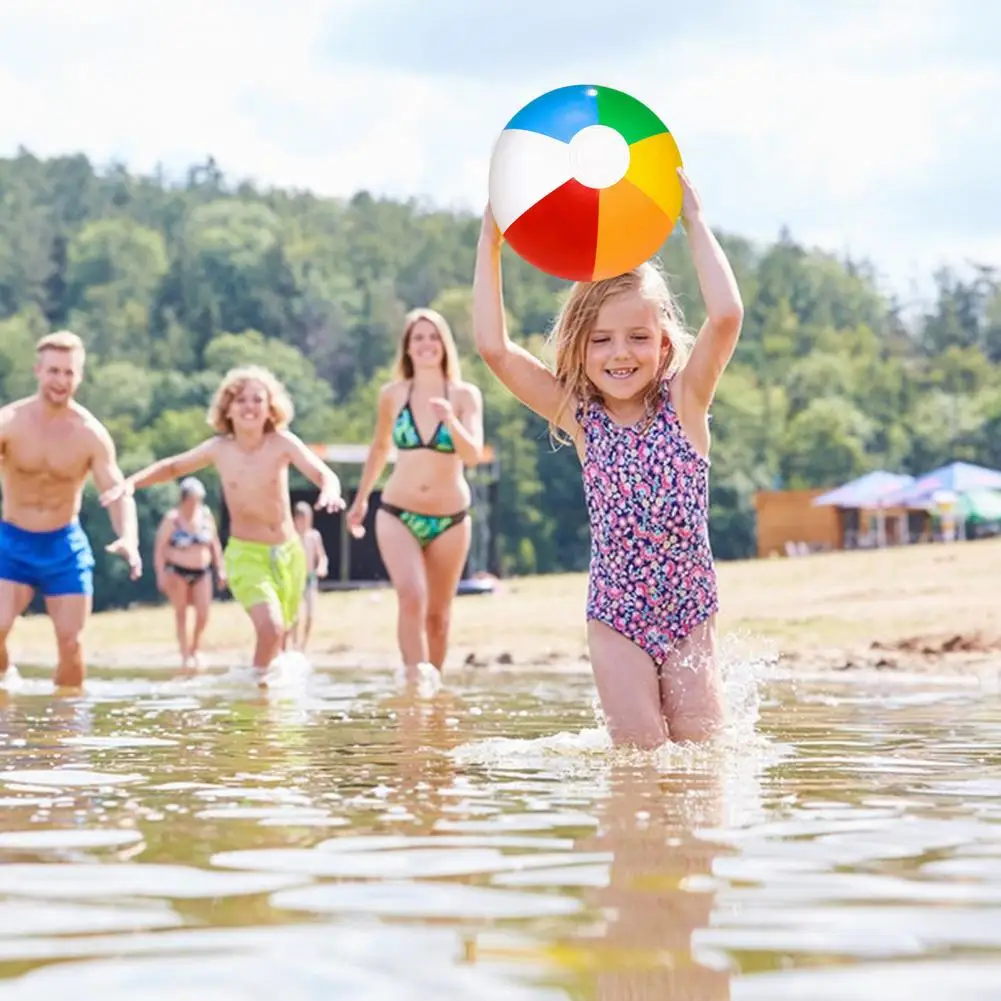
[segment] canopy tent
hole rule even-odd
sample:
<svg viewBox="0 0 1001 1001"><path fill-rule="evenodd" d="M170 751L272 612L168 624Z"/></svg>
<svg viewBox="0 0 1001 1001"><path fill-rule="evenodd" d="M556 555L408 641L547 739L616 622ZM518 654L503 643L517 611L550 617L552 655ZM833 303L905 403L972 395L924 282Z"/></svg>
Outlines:
<svg viewBox="0 0 1001 1001"><path fill-rule="evenodd" d="M1001 490L1001 471L965 462L954 462L923 475L909 484L880 498L880 507L893 507L926 508L932 506L934 494L939 491L948 491L961 496L977 490Z"/></svg>
<svg viewBox="0 0 1001 1001"><path fill-rule="evenodd" d="M961 514L968 522L980 523L1001 522L1001 492L983 489L975 489L959 495L958 507Z"/></svg>
<svg viewBox="0 0 1001 1001"><path fill-rule="evenodd" d="M906 488L914 482L914 477L904 474L897 474L881 470L877 470L866 474L814 499L811 503L815 506L830 506L853 509L871 509L884 506L882 499L888 495Z"/></svg>

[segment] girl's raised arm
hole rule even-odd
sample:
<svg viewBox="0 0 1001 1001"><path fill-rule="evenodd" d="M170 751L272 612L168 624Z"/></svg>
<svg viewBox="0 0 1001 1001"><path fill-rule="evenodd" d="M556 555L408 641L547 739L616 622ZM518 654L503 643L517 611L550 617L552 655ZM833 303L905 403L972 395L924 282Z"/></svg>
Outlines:
<svg viewBox="0 0 1001 1001"><path fill-rule="evenodd" d="M743 306L735 276L722 248L702 215L701 202L684 173L679 170L683 191L683 219L707 315L680 379L683 391L702 411L708 411L719 381L735 350L743 321Z"/></svg>
<svg viewBox="0 0 1001 1001"><path fill-rule="evenodd" d="M474 281L474 329L477 348L486 363L508 389L525 405L547 420L555 421L563 395L554 374L537 358L510 339L507 332L502 289L501 256L501 236L489 206L485 212L477 252Z"/></svg>

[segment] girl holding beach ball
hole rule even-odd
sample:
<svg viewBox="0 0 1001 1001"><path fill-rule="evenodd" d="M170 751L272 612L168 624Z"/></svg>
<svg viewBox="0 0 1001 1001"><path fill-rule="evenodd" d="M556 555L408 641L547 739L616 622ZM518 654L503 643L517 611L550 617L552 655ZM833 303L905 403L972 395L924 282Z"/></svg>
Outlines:
<svg viewBox="0 0 1001 1001"><path fill-rule="evenodd" d="M662 187L680 183L681 213L708 315L696 337L691 336L662 273L648 260L614 274L574 283L554 323L555 369L551 370L507 335L502 294L501 249L504 238L490 206L484 214L474 274L475 328L478 349L489 367L516 397L549 422L553 435L573 444L580 459L591 533L586 621L591 665L610 735L616 744L652 748L669 741L705 741L723 725L722 693L716 653L717 580L708 532L709 410L717 385L737 345L744 311L734 274L705 218L701 201L683 171L675 165Z"/></svg>

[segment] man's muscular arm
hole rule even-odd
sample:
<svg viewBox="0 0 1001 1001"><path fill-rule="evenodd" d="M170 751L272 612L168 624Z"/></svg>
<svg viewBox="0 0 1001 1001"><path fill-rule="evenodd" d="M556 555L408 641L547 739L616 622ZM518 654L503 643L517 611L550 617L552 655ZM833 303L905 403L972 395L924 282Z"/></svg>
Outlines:
<svg viewBox="0 0 1001 1001"><path fill-rule="evenodd" d="M0 466L6 458L8 438L13 417L13 412L10 406L0 407Z"/></svg>
<svg viewBox="0 0 1001 1001"><path fill-rule="evenodd" d="M122 556L128 563L132 580L141 576L142 566L138 543L138 527L135 501L131 493L125 492L109 506L109 514L118 538L106 548L108 552ZM91 462L91 470L98 490L102 494L123 483L125 478L118 464L115 446L106 428L95 420L92 425L94 444Z"/></svg>

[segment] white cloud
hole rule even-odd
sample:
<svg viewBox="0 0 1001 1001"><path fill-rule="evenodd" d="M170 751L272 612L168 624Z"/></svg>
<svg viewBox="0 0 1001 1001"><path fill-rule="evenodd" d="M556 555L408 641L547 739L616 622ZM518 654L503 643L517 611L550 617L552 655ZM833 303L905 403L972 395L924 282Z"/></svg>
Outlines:
<svg viewBox="0 0 1001 1001"><path fill-rule="evenodd" d="M994 252L1001 240L991 221L963 202L961 185L934 182L1001 159L1001 128L986 107L1001 98L1001 68L966 56L977 31L962 4L894 0L826 6L760 0L734 20L688 18L672 33L670 18L661 17L646 27L664 40L629 57L618 43L601 63L570 48L560 52L558 71L545 61L503 77L494 60L478 78L472 58L457 76L447 49L399 63L329 54L332 38L345 39L348 24L380 13L364 0L175 0L170 5L134 4L129 0L25 0L0 12L0 154L24 145L40 156L83 151L98 163L121 158L131 169L147 171L159 163L178 170L211 154L229 176L346 195L361 188L479 210L485 197L488 157L498 130L518 107L549 87L586 79L622 88L649 102L671 126L715 220L728 229L769 240L787 223L799 239L876 257L896 282L950 254ZM936 228L933 247L925 210L934 203L937 218L956 218L954 233ZM900 199L921 200L910 214ZM483 43L471 29L468 46Z"/></svg>

